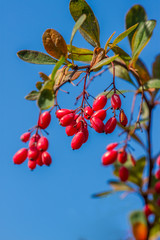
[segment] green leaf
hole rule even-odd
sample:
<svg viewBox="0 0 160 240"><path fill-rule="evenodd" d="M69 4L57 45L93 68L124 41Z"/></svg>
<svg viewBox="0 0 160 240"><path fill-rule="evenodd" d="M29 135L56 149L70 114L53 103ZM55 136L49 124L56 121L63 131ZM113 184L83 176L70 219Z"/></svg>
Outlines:
<svg viewBox="0 0 160 240"><path fill-rule="evenodd" d="M129 72L126 70L128 69L126 69L120 65L116 64L115 65L115 76L116 76L120 78L129 82L135 86L134 82L132 80L129 75ZM111 65L110 65L109 70L113 75L113 69Z"/></svg>
<svg viewBox="0 0 160 240"><path fill-rule="evenodd" d="M82 14L86 14L87 17L85 21L82 25L79 30L81 34L93 47L100 46L99 33L99 25L97 20L92 10L85 0L70 0L70 4L69 6L70 12L74 20L77 21Z"/></svg>
<svg viewBox="0 0 160 240"><path fill-rule="evenodd" d="M42 64L51 65L56 64L57 60L54 59L48 55L41 52L30 50L22 50L18 52L17 53L18 57L24 61L34 64Z"/></svg>
<svg viewBox="0 0 160 240"><path fill-rule="evenodd" d="M70 42L70 52L72 52L72 49L71 51L72 47L72 42L75 35L78 29L79 29L86 19L86 14L81 15L80 17L76 22L72 31Z"/></svg>
<svg viewBox="0 0 160 240"><path fill-rule="evenodd" d="M156 25L156 21L154 20L148 20L150 21L142 22L140 23L132 39L132 59L131 63L134 64L137 60L141 52L145 46L146 46L150 39L152 35L154 29Z"/></svg>
<svg viewBox="0 0 160 240"><path fill-rule="evenodd" d="M101 67L109 64L113 61L119 56L117 55L107 58L104 59L99 62L93 66L90 70L94 70Z"/></svg>
<svg viewBox="0 0 160 240"><path fill-rule="evenodd" d="M157 220L152 227L150 231L150 237L152 237L151 240L157 240L158 238L159 236L160 238L160 219L157 219Z"/></svg>
<svg viewBox="0 0 160 240"><path fill-rule="evenodd" d="M73 46L72 47L72 54L70 51L70 45L67 45L68 51L70 52L68 56L69 59L72 59L76 61L89 62L92 60L93 52L93 51L86 49L80 48Z"/></svg>
<svg viewBox="0 0 160 240"><path fill-rule="evenodd" d="M139 222L140 223L145 223L143 224L147 225L146 218L143 211L135 211L131 212L129 219L130 219L131 225L135 225L134 224Z"/></svg>
<svg viewBox="0 0 160 240"><path fill-rule="evenodd" d="M113 191L107 191L103 192L95 194L92 195L93 198L102 197L106 197L111 194L115 192Z"/></svg>
<svg viewBox="0 0 160 240"><path fill-rule="evenodd" d="M51 74L51 79L53 83L54 86L54 81L55 83L54 78L56 74L56 73L61 66L64 62L65 61L65 57L63 56L61 56L60 60L57 62Z"/></svg>
<svg viewBox="0 0 160 240"><path fill-rule="evenodd" d="M108 47L110 42L112 38L116 32L113 32L113 33L108 39L105 45L105 48L104 49L106 53L107 47Z"/></svg>
<svg viewBox="0 0 160 240"><path fill-rule="evenodd" d="M38 107L42 110L44 110L48 109L54 105L54 99L55 97L53 91L49 89L43 89L40 93L39 98L38 96L37 103Z"/></svg>
<svg viewBox="0 0 160 240"><path fill-rule="evenodd" d="M141 118L144 119L148 119L149 117L149 111L148 106L145 101L143 101L142 108Z"/></svg>
<svg viewBox="0 0 160 240"><path fill-rule="evenodd" d="M38 91L31 91L26 97L25 95L25 99L30 100L32 101L37 100L39 93Z"/></svg>
<svg viewBox="0 0 160 240"><path fill-rule="evenodd" d="M143 85L143 89L145 90L152 89L159 89L160 87L160 79L152 79L150 80ZM138 89L141 91L142 90L142 86Z"/></svg>
<svg viewBox="0 0 160 240"><path fill-rule="evenodd" d="M157 56L153 64L152 69L153 78L159 78L160 80L160 54L158 55Z"/></svg>
<svg viewBox="0 0 160 240"><path fill-rule="evenodd" d="M115 180L111 180L107 182L110 184L114 191L130 191L128 192L133 191L133 188L131 187L126 183Z"/></svg>
<svg viewBox="0 0 160 240"><path fill-rule="evenodd" d="M119 55L119 59L120 57L128 66L128 63L131 59L131 57L122 49L118 46L117 45L109 44L109 46L114 53Z"/></svg>
<svg viewBox="0 0 160 240"><path fill-rule="evenodd" d="M137 23L143 22L147 20L147 17L146 13L144 9L141 5L134 5L128 12L126 15L126 20L125 18L126 25L126 29L127 29L136 24ZM135 30L131 32L129 36L128 36L130 44L131 44L132 38L136 30L135 28Z"/></svg>
<svg viewBox="0 0 160 240"><path fill-rule="evenodd" d="M134 29L137 28L138 24L138 23L132 26L122 33L117 37L115 39L113 42L113 45L115 45L121 41L132 32L133 32Z"/></svg>
<svg viewBox="0 0 160 240"><path fill-rule="evenodd" d="M141 59L139 59L136 61L135 68L137 71L142 82L143 83L147 82L150 78L151 78L149 73L145 65Z"/></svg>

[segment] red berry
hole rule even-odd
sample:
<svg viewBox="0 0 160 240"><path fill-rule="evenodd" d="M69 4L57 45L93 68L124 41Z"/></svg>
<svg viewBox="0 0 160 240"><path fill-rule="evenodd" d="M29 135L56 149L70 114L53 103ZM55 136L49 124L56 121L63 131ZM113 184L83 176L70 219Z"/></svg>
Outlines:
<svg viewBox="0 0 160 240"><path fill-rule="evenodd" d="M118 94L113 94L111 98L111 104L112 106L115 110L121 108L121 100Z"/></svg>
<svg viewBox="0 0 160 240"><path fill-rule="evenodd" d="M108 121L107 121L105 125L104 130L106 134L108 133L112 133L116 127L117 123L117 121L115 117L110 118Z"/></svg>
<svg viewBox="0 0 160 240"><path fill-rule="evenodd" d="M36 167L36 161L34 161L29 159L28 163L28 167L32 170L34 170Z"/></svg>
<svg viewBox="0 0 160 240"><path fill-rule="evenodd" d="M72 136L77 133L76 122L77 121L73 121L71 124L66 127L65 131L67 135L68 136Z"/></svg>
<svg viewBox="0 0 160 240"><path fill-rule="evenodd" d="M74 114L72 113L71 113L64 115L60 120L60 125L64 127L69 125L73 122L74 118Z"/></svg>
<svg viewBox="0 0 160 240"><path fill-rule="evenodd" d="M36 159L36 163L40 166L44 165L43 164L42 159L42 153L40 151L38 158Z"/></svg>
<svg viewBox="0 0 160 240"><path fill-rule="evenodd" d="M88 106L84 108L84 116L86 119L90 119L90 118L92 115L94 111L93 110L91 107Z"/></svg>
<svg viewBox="0 0 160 240"><path fill-rule="evenodd" d="M85 137L84 133L81 131L77 133L76 133L71 142L71 146L73 150L78 149L82 146L83 142L84 144Z"/></svg>
<svg viewBox="0 0 160 240"><path fill-rule="evenodd" d="M120 149L122 150L119 150L118 155L118 161L122 164L124 164L127 160L127 154L125 150L124 149Z"/></svg>
<svg viewBox="0 0 160 240"><path fill-rule="evenodd" d="M28 150L25 148L23 148L21 149L15 153L13 157L13 161L15 164L19 164L23 163L26 159L27 158Z"/></svg>
<svg viewBox="0 0 160 240"><path fill-rule="evenodd" d="M160 179L160 170L159 168L155 174L155 176L159 181Z"/></svg>
<svg viewBox="0 0 160 240"><path fill-rule="evenodd" d="M102 109L101 109L97 111L91 116L94 117L101 119L103 122L106 117L106 110Z"/></svg>
<svg viewBox="0 0 160 240"><path fill-rule="evenodd" d="M129 172L127 168L123 166L119 169L119 176L120 180L124 182L127 181L129 176Z"/></svg>
<svg viewBox="0 0 160 240"><path fill-rule="evenodd" d="M44 129L48 127L50 123L51 119L51 115L50 112L46 111L42 113L39 118L38 125L41 129Z"/></svg>
<svg viewBox="0 0 160 240"><path fill-rule="evenodd" d="M118 152L115 150L110 150L112 151L107 151L107 152L103 154L102 159L102 164L106 166L107 165L109 165L115 162L116 161Z"/></svg>
<svg viewBox="0 0 160 240"><path fill-rule="evenodd" d="M32 148L34 149L29 149L28 152L28 158L31 160L35 160L37 157L38 159L39 151L37 148Z"/></svg>
<svg viewBox="0 0 160 240"><path fill-rule="evenodd" d="M85 120L82 116L79 116L76 120L76 124L77 122L76 127L79 131L80 130L82 129L82 128L87 126L87 122Z"/></svg>
<svg viewBox="0 0 160 240"><path fill-rule="evenodd" d="M103 133L104 131L104 124L102 120L96 117L92 117L90 120L91 124L91 126L95 131L99 133Z"/></svg>
<svg viewBox="0 0 160 240"><path fill-rule="evenodd" d="M126 126L128 122L128 120L123 110L121 110L119 116L119 120L122 126Z"/></svg>
<svg viewBox="0 0 160 240"><path fill-rule="evenodd" d="M40 151L46 151L48 148L49 142L48 144L48 139L46 137L42 137L38 140L37 145L37 149Z"/></svg>
<svg viewBox="0 0 160 240"><path fill-rule="evenodd" d="M160 154L157 158L156 162L159 167L160 165Z"/></svg>
<svg viewBox="0 0 160 240"><path fill-rule="evenodd" d="M49 153L45 151L45 152L42 153L42 160L43 164L47 165L48 166L52 163L52 159Z"/></svg>
<svg viewBox="0 0 160 240"><path fill-rule="evenodd" d="M59 120L60 119L67 114L72 113L73 113L73 110L67 109L60 109L56 111L56 116Z"/></svg>
<svg viewBox="0 0 160 240"><path fill-rule="evenodd" d="M112 150L118 146L118 145L117 141L116 143L110 143L108 146L107 144L106 150Z"/></svg>
<svg viewBox="0 0 160 240"><path fill-rule="evenodd" d="M32 149L37 148L37 143L40 138L40 135L38 134L34 134L30 140L29 143L29 148Z"/></svg>
<svg viewBox="0 0 160 240"><path fill-rule="evenodd" d="M143 209L144 213L146 216L147 218L149 216L153 213L149 205L147 204L146 204Z"/></svg>
<svg viewBox="0 0 160 240"><path fill-rule="evenodd" d="M96 111L104 108L107 102L107 97L104 95L102 95L100 96L94 100L93 105L93 107L92 107L94 111Z"/></svg>
<svg viewBox="0 0 160 240"><path fill-rule="evenodd" d="M158 181L155 185L155 189L156 193L158 193L159 195L160 191L160 181Z"/></svg>
<svg viewBox="0 0 160 240"><path fill-rule="evenodd" d="M22 134L20 138L22 142L27 142L30 138L30 134L31 136L30 132L25 132L27 133Z"/></svg>
<svg viewBox="0 0 160 240"><path fill-rule="evenodd" d="M87 127L84 127L82 130L82 131L84 134L84 142L83 143L87 142L89 134Z"/></svg>

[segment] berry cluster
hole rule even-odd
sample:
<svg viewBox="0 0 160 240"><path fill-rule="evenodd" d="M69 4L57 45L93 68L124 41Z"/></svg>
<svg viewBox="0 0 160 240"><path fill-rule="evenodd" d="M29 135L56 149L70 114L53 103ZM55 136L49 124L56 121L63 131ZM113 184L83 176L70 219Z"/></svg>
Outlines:
<svg viewBox="0 0 160 240"><path fill-rule="evenodd" d="M125 147L122 148L118 150L115 150L115 148L119 145L116 141L116 143L112 143L108 145L107 144L106 151L107 149L106 153L103 154L102 159L102 164L105 166L111 165L117 161L122 165L119 169L119 176L120 180L124 182L128 180L129 176L129 170L122 164L126 163L127 159L127 153ZM135 166L136 162L133 156L131 154L131 161L133 166Z"/></svg>
<svg viewBox="0 0 160 240"><path fill-rule="evenodd" d="M127 118L124 112L121 108L121 100L118 94L114 93L111 98L111 105L108 109L104 109L107 103L107 97L106 95L102 95L95 99L92 107L88 105L88 106L81 107L74 110L66 109L60 109L56 111L56 116L59 120L59 122L61 126L66 127L65 131L68 136L74 136L71 142L71 145L72 149L79 149L82 145L84 143L88 140L89 133L88 130L88 126L89 126L95 130L96 132L101 133L105 132L106 134L111 133L113 132L116 127L117 123L116 114L115 115L115 110L119 110L120 111L119 116L119 120L122 125L125 126L128 122ZM104 121L106 117L106 113L109 108L113 109L114 116L112 117L104 124L103 120ZM86 122L90 120L90 123Z"/></svg>
<svg viewBox="0 0 160 240"><path fill-rule="evenodd" d="M47 151L49 144L48 139L41 134L41 137L38 132L39 131L46 129L49 125L51 120L51 117L50 112L47 111L39 115L38 125L33 128L32 132L27 132L23 134L22 134L20 138L22 142L26 142L25 143L29 141L29 145L27 150L27 148L23 148L16 152L14 156L13 157L13 162L16 164L22 164L28 157L28 167L32 170L36 168L36 165L43 166L41 165L45 165L49 166L51 164L52 160L50 155ZM31 134L35 129L36 131L36 133L31 136Z"/></svg>

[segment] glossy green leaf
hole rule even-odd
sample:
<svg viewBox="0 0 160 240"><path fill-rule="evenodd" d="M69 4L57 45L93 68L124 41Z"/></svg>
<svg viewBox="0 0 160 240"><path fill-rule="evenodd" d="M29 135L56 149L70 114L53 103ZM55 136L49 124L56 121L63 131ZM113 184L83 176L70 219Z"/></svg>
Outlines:
<svg viewBox="0 0 160 240"><path fill-rule="evenodd" d="M93 66L90 70L94 70L98 68L102 67L109 64L113 61L119 56L117 55L107 58L104 59L99 62Z"/></svg>
<svg viewBox="0 0 160 240"><path fill-rule="evenodd" d="M119 59L120 57L128 66L128 63L131 59L131 57L122 49L118 46L117 45L109 44L109 46L114 53L119 55Z"/></svg>
<svg viewBox="0 0 160 240"><path fill-rule="evenodd" d="M81 15L80 17L76 22L72 31L70 42L70 52L72 52L72 49L71 51L72 47L72 42L75 35L78 30L84 22L86 19L86 14Z"/></svg>
<svg viewBox="0 0 160 240"><path fill-rule="evenodd" d="M53 90L47 89L43 89L40 93L38 99L37 98L37 103L38 107L42 110L44 110L48 109L54 105L54 100L55 96L54 95Z"/></svg>
<svg viewBox="0 0 160 240"><path fill-rule="evenodd" d="M138 58L141 52L145 46L146 46L150 39L152 35L154 29L156 25L156 21L154 20L148 20L150 21L142 22L140 23L136 31L133 36L132 41L132 59L131 63L134 65Z"/></svg>
<svg viewBox="0 0 160 240"><path fill-rule="evenodd" d="M29 62L27 63L40 64L44 64L49 65L56 64L58 60L54 59L48 55L41 52L30 50L22 50L17 53L18 57L24 61Z"/></svg>
<svg viewBox="0 0 160 240"><path fill-rule="evenodd" d="M105 48L104 49L106 53L107 47L108 47L110 42L112 38L116 32L113 32L113 33L108 39L105 45Z"/></svg>
<svg viewBox="0 0 160 240"><path fill-rule="evenodd" d="M39 93L38 91L31 91L26 97L25 95L25 99L30 100L32 101L37 100Z"/></svg>
<svg viewBox="0 0 160 240"><path fill-rule="evenodd" d="M115 192L111 190L112 191L107 191L95 194L92 195L93 198L104 197L106 197L111 194Z"/></svg>
<svg viewBox="0 0 160 240"><path fill-rule="evenodd" d="M93 47L100 46L99 33L99 25L97 20L92 10L85 0L70 0L70 6L69 4L70 12L74 20L77 21L80 17L82 14L86 14L87 17L85 21L82 25L79 30L81 34Z"/></svg>
<svg viewBox="0 0 160 240"><path fill-rule="evenodd" d="M70 51L70 45L67 45L67 46L69 53L68 58L71 59L76 60L74 61L90 62L91 62L93 54L93 51L86 49L80 48L73 46L72 47L72 54Z"/></svg>
<svg viewBox="0 0 160 240"><path fill-rule="evenodd" d="M147 225L146 218L143 211L135 211L131 212L129 219L130 219L131 225L132 225L138 222L145 223L143 224Z"/></svg>
<svg viewBox="0 0 160 240"><path fill-rule="evenodd" d="M150 80L143 85L143 89L145 90L152 89L156 88L154 89L159 89L160 87L160 79L152 79ZM142 87L140 87L139 90L142 90Z"/></svg>
<svg viewBox="0 0 160 240"><path fill-rule="evenodd" d="M127 29L136 24L137 23L143 22L147 20L147 16L145 11L143 7L142 6L137 4L138 5L135 5L127 12L125 21L126 23L126 29ZM134 34L136 29L132 31L128 36L130 44L131 44L132 38Z"/></svg>
<svg viewBox="0 0 160 240"><path fill-rule="evenodd" d="M152 67L152 70L153 78L157 78L160 79L160 54L158 55L157 55Z"/></svg>
<svg viewBox="0 0 160 240"><path fill-rule="evenodd" d="M115 45L121 41L126 37L137 28L138 24L137 22L136 24L132 26L122 33L117 37L115 39L113 42L113 45Z"/></svg>

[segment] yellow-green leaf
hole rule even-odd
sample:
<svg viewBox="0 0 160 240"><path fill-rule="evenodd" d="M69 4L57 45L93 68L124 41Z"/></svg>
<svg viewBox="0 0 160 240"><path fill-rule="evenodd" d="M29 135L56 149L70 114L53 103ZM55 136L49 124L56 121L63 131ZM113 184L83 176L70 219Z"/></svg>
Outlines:
<svg viewBox="0 0 160 240"><path fill-rule="evenodd" d="M70 52L72 52L72 49L71 51L72 47L72 42L75 35L78 29L79 29L86 19L86 14L81 15L80 17L76 22L72 31L70 42Z"/></svg>
<svg viewBox="0 0 160 240"><path fill-rule="evenodd" d="M68 51L69 51L68 58L71 59L76 60L74 61L90 62L92 59L93 53L94 52L88 49L80 48L79 48L72 45L72 54L70 51L70 45L67 45Z"/></svg>
<svg viewBox="0 0 160 240"><path fill-rule="evenodd" d="M101 67L109 64L113 61L119 56L117 55L107 58L104 59L99 62L93 66L90 70L94 70Z"/></svg>
<svg viewBox="0 0 160 240"><path fill-rule="evenodd" d="M31 91L26 97L25 95L25 99L30 100L32 101L37 100L39 93L38 91Z"/></svg>
<svg viewBox="0 0 160 240"><path fill-rule="evenodd" d="M122 49L118 46L113 44L109 44L109 46L114 53L119 55L120 60L121 58L128 66L128 64L131 59L131 57Z"/></svg>
<svg viewBox="0 0 160 240"><path fill-rule="evenodd" d="M106 51L108 46L112 38L116 32L113 32L113 33L108 39L105 45L105 49L104 47L105 53Z"/></svg>
<svg viewBox="0 0 160 240"><path fill-rule="evenodd" d="M66 43L64 39L61 35L60 33L53 29L47 29L44 33L42 39L43 39L43 43L44 47L48 54L49 54L55 58L58 59L60 59L61 56L65 56L63 57L67 58L67 47Z"/></svg>
<svg viewBox="0 0 160 240"><path fill-rule="evenodd" d="M95 46L100 46L99 33L99 25L97 20L92 10L85 0L70 0L70 4L69 6L70 12L74 20L77 21L82 14L86 14L87 18L86 19L82 25L79 30L81 34L92 46L97 47Z"/></svg>
<svg viewBox="0 0 160 240"><path fill-rule="evenodd" d="M135 30L138 25L138 23L132 26L122 33L117 37L115 39L113 42L113 45L115 45L121 41L127 36L134 30Z"/></svg>

